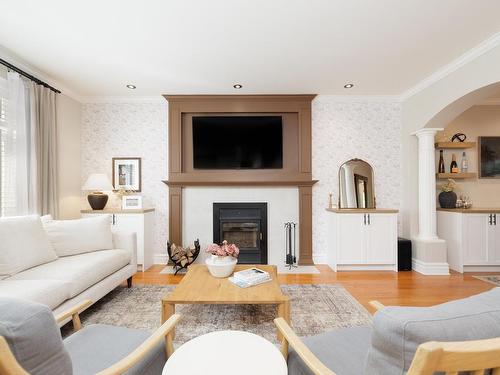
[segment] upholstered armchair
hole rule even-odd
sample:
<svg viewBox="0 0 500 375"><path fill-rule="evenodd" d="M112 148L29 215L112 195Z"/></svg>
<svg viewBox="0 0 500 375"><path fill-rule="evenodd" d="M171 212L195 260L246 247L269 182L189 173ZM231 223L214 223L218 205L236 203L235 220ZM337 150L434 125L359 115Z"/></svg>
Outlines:
<svg viewBox="0 0 500 375"><path fill-rule="evenodd" d="M359 327L339 329L301 340L283 319L279 318L274 321L283 338L282 345L282 353L287 358L289 375L404 375L430 375L441 373L456 375L465 371L478 375L491 374L484 369L493 369L492 375L500 375L500 288L495 288L490 291L475 296L430 307L385 307L376 301L370 304L377 310L371 327Z"/></svg>
<svg viewBox="0 0 500 375"><path fill-rule="evenodd" d="M0 375L14 375L41 374L54 375L79 374L83 375L93 374L106 375L127 373L128 374L160 374L166 361L166 345L173 351L171 331L180 319L180 315L175 314L153 333L127 328L97 324L81 328L79 313L92 302L86 301L55 318L48 306L13 298L0 298ZM63 340L57 323L68 319L72 317L75 333Z"/></svg>

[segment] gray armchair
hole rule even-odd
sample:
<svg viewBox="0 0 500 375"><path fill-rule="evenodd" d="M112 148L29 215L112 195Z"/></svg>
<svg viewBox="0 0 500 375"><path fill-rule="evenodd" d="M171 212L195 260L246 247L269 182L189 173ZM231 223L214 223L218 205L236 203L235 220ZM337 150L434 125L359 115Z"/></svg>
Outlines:
<svg viewBox="0 0 500 375"><path fill-rule="evenodd" d="M284 339L282 343L282 352L288 359L288 375L295 375L404 375L431 375L437 372L456 374L462 371L475 371L474 374L483 374L483 369L495 369L493 374L500 374L500 288L495 288L490 291L467 298L429 307L385 307L378 303L371 304L377 309L372 326L340 329L303 339L299 338L282 318L274 320ZM293 348L288 354L288 345Z"/></svg>
<svg viewBox="0 0 500 375"><path fill-rule="evenodd" d="M95 374L106 375L127 373L128 374L160 374L166 361L166 346L172 346L172 338L170 333L180 319L180 315L174 315L152 334L144 331L100 324L87 326L82 330L78 313L89 305L91 301L86 301L56 318L48 307L44 305L14 298L0 298L0 374L19 375L31 374L50 375L80 374L84 375ZM56 321L63 321L72 316L75 332L63 341Z"/></svg>

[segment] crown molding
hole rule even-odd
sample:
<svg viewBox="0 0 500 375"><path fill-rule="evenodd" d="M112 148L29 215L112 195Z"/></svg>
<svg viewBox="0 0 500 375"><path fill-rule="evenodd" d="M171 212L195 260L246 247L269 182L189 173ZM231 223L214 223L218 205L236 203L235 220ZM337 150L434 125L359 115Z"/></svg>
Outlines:
<svg viewBox="0 0 500 375"><path fill-rule="evenodd" d="M81 102L82 104L113 103L161 103L166 104L167 102L161 94L156 96L93 96L83 97Z"/></svg>
<svg viewBox="0 0 500 375"><path fill-rule="evenodd" d="M61 93L81 103L82 103L82 96L78 93L70 89L64 84L58 81L52 77L36 68L28 62L4 47L0 44L0 57L13 65L26 72L45 82L61 91Z"/></svg>
<svg viewBox="0 0 500 375"><path fill-rule="evenodd" d="M435 83L461 68L462 67L488 52L494 48L500 45L500 32L498 32L466 52L450 63L442 67L426 78L418 83L414 86L400 95L401 101L405 101Z"/></svg>
<svg viewBox="0 0 500 375"><path fill-rule="evenodd" d="M324 94L318 94L312 102L330 101L352 103L378 102L390 103L401 102L401 95L346 95Z"/></svg>

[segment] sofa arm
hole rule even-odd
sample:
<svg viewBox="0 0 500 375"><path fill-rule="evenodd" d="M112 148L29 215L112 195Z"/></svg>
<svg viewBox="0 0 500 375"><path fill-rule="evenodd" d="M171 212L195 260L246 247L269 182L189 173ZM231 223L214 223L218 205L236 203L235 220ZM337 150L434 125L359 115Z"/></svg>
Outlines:
<svg viewBox="0 0 500 375"><path fill-rule="evenodd" d="M117 231L113 233L113 240L114 248L128 250L132 252L131 264L137 266L137 236L135 232L123 232Z"/></svg>

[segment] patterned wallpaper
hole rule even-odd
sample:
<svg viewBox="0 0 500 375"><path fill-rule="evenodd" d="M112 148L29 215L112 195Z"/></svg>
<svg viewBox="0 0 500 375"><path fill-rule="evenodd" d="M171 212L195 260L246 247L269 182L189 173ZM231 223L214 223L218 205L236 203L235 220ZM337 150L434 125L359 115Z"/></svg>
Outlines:
<svg viewBox="0 0 500 375"><path fill-rule="evenodd" d="M168 217L168 190L166 186L161 180L166 179L168 174L167 168L167 103L163 101L153 101L149 102L103 103L92 103L84 104L82 108L82 183L90 173L106 173L112 179L112 157L142 157L142 185L143 207L155 207L155 216L154 239L155 253L164 252L167 237ZM110 198L108 205L119 206L119 200ZM87 204L84 198L82 204Z"/></svg>
<svg viewBox="0 0 500 375"><path fill-rule="evenodd" d="M371 164L374 170L377 207L384 208L399 208L400 202L400 142L401 108L400 104L396 102L370 101L362 101L356 102L343 100L337 96L317 96L312 105L312 154L313 178L320 181L313 187L313 252L315 259L323 261L326 254L327 238L327 222L328 214L325 210L328 204L328 194L333 192L334 202L338 202L338 171L341 164L346 161L353 158L360 158Z"/></svg>
<svg viewBox="0 0 500 375"><path fill-rule="evenodd" d="M319 180L313 191L313 255L319 261L324 261L326 252L327 215L328 193L334 193L334 199L338 200L338 168L346 160L357 157L366 160L374 167L378 207L399 208L400 200L400 135L401 113L400 104L395 102L366 101L352 102L333 96L319 96L314 100L312 111L313 131L313 178ZM167 238L168 216L168 189L161 181L167 177L167 107L164 102L99 103L84 104L82 118L82 180L90 173L103 171L111 175L111 158L121 156L142 156L143 168L143 187L144 205L156 208L155 235L155 253L164 252L164 244Z"/></svg>

